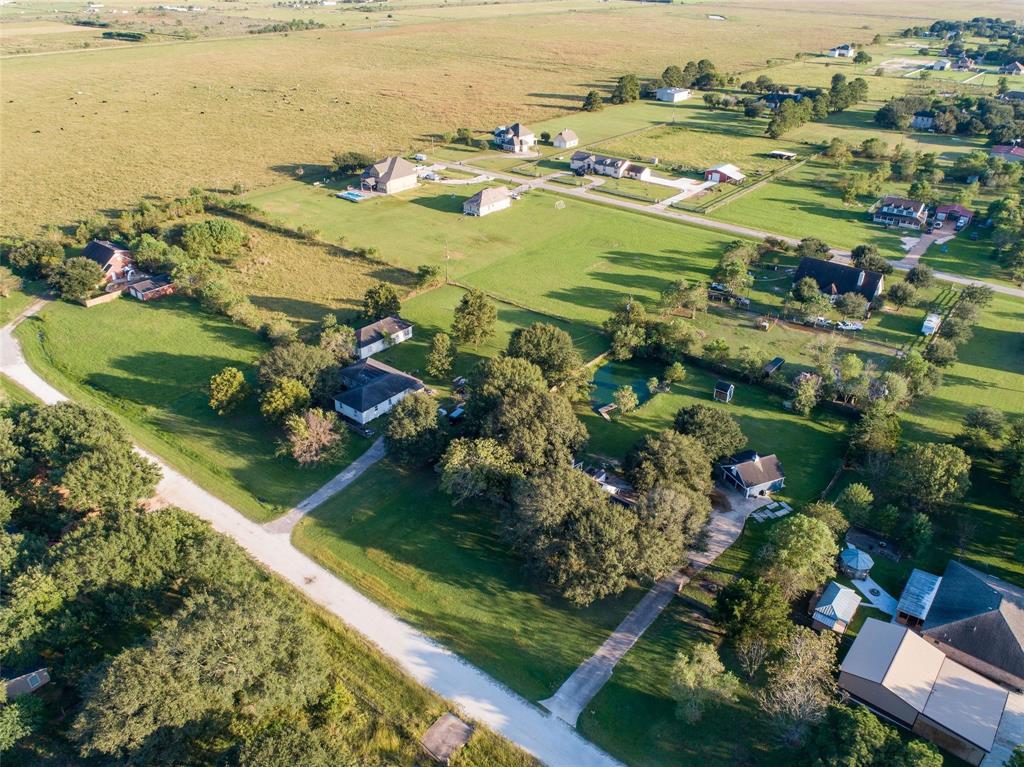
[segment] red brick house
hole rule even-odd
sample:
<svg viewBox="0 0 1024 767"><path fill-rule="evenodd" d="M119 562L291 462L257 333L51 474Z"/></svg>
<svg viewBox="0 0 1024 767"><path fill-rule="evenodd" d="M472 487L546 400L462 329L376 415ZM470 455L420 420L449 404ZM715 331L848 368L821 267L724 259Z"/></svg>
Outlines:
<svg viewBox="0 0 1024 767"><path fill-rule="evenodd" d="M135 265L130 251L106 240L93 240L86 245L82 255L96 263L102 268L104 275L104 282L109 283L129 279L135 274Z"/></svg>

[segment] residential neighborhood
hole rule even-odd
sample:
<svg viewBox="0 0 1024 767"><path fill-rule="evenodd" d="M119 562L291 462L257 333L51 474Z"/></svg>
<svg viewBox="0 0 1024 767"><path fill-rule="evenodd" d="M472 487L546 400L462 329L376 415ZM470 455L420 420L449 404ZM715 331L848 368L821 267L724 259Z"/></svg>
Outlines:
<svg viewBox="0 0 1024 767"><path fill-rule="evenodd" d="M0 760L5 764L472 767L1022 767L1024 759L1024 110L1024 27L1007 1L830 8L805 0L768 0L755 4L496 2L473 4L254 2L185 9L154 5L65 8L19 0L4 7L0 267L0 666Z"/></svg>

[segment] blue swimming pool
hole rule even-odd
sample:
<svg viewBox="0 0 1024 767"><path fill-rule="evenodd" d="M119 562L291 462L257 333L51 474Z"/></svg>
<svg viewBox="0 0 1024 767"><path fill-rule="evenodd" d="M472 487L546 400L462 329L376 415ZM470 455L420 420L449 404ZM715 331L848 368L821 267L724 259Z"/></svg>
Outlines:
<svg viewBox="0 0 1024 767"><path fill-rule="evenodd" d="M353 190L349 190L347 191L336 193L336 197L355 202L359 202L369 198L368 196Z"/></svg>

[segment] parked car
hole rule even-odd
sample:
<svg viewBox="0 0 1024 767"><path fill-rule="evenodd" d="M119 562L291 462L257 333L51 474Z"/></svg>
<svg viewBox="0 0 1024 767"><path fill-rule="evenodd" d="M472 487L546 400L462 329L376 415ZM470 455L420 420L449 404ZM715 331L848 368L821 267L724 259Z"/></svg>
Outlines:
<svg viewBox="0 0 1024 767"><path fill-rule="evenodd" d="M804 317L804 324L810 326L827 328L833 326L833 321L827 318L820 316L816 317Z"/></svg>
<svg viewBox="0 0 1024 767"><path fill-rule="evenodd" d="M836 328L839 330L848 331L858 331L863 330L864 326L861 322L841 321L836 324Z"/></svg>
<svg viewBox="0 0 1024 767"><path fill-rule="evenodd" d="M721 283L715 282L710 283L710 288L715 291L726 293L732 293L731 289L727 286Z"/></svg>
<svg viewBox="0 0 1024 767"><path fill-rule="evenodd" d="M414 159L419 162L422 162L427 160L427 155L422 153L418 153L414 155Z"/></svg>

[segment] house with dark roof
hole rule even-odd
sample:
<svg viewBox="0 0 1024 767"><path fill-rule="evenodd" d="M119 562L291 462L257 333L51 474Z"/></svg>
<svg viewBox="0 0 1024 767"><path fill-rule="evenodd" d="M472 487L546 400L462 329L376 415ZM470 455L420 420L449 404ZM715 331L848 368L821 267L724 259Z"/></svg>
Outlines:
<svg viewBox="0 0 1024 767"><path fill-rule="evenodd" d="M920 229L926 224L928 209L925 202L895 196L886 196L873 214L873 221L888 226L895 226L903 228Z"/></svg>
<svg viewBox="0 0 1024 767"><path fill-rule="evenodd" d="M929 110L922 110L915 113L913 116L910 127L916 130L928 130L934 127L935 121L935 113Z"/></svg>
<svg viewBox="0 0 1024 767"><path fill-rule="evenodd" d="M132 297L144 302L173 294L175 291L175 285L169 278L162 276L157 276L135 281L128 286L128 292Z"/></svg>
<svg viewBox="0 0 1024 767"><path fill-rule="evenodd" d="M774 455L760 456L755 450L741 452L722 462L718 466L720 477L728 484L733 486L748 498L767 495L784 487L785 474L780 460Z"/></svg>
<svg viewBox="0 0 1024 767"><path fill-rule="evenodd" d="M1008 101L1024 101L1024 91L1016 90L1011 90L1001 96L1002 99Z"/></svg>
<svg viewBox="0 0 1024 767"><path fill-rule="evenodd" d="M1017 61L1013 61L1001 67L999 72L1002 74L1015 75L1019 76L1024 74L1024 63Z"/></svg>
<svg viewBox="0 0 1024 767"><path fill-rule="evenodd" d="M342 369L339 373L339 381L344 390L334 395L335 410L351 421L363 425L386 413L409 394L423 389L424 385L420 380L374 359L367 358Z"/></svg>
<svg viewBox="0 0 1024 767"><path fill-rule="evenodd" d="M805 97L804 94L796 93L772 92L763 96L760 101L766 108L772 111L776 111L787 101L792 101L795 103L801 103Z"/></svg>
<svg viewBox="0 0 1024 767"><path fill-rule="evenodd" d="M358 329L355 334L357 355L359 359L365 359L396 344L410 339L413 334L413 324L397 316L392 315Z"/></svg>
<svg viewBox="0 0 1024 767"><path fill-rule="evenodd" d="M509 126L501 126L494 131L494 144L499 150L515 153L523 153L531 151L536 142L533 132L527 127L520 123L515 123Z"/></svg>
<svg viewBox="0 0 1024 767"><path fill-rule="evenodd" d="M393 156L384 159L365 169L361 176L361 188L383 194L393 194L413 188L417 183L417 170L415 165L401 157Z"/></svg>
<svg viewBox="0 0 1024 767"><path fill-rule="evenodd" d="M129 279L135 274L135 265L131 253L128 249L107 240L92 240L85 246L82 256L98 264L104 272L104 283L116 282Z"/></svg>
<svg viewBox="0 0 1024 767"><path fill-rule="evenodd" d="M853 58L856 52L856 46L851 43L845 43L829 49L828 56L837 58L841 57L848 58Z"/></svg>
<svg viewBox="0 0 1024 767"><path fill-rule="evenodd" d="M994 681L1017 690L1024 690L1024 589L955 561L949 561L919 632L923 637L959 663Z"/></svg>
<svg viewBox="0 0 1024 767"><path fill-rule="evenodd" d="M794 285L805 278L812 278L817 284L820 291L828 296L834 301L840 296L847 293L856 293L871 301L884 291L884 277L881 273L805 256L801 260L794 277Z"/></svg>
<svg viewBox="0 0 1024 767"><path fill-rule="evenodd" d="M861 597L852 589L843 586L832 580L825 588L816 602L812 614L812 627L817 631L830 630L842 636L853 619L856 612L862 601Z"/></svg>

